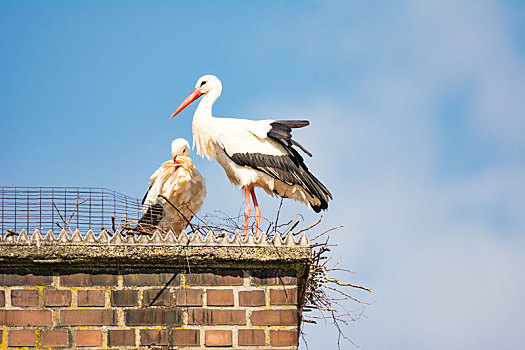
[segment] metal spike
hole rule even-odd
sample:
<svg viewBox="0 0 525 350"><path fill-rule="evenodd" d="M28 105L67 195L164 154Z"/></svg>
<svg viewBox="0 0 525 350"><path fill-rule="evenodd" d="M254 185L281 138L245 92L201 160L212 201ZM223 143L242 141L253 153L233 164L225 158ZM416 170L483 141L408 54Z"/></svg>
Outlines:
<svg viewBox="0 0 525 350"><path fill-rule="evenodd" d="M230 243L229 238L227 233L223 231L220 236L216 238L217 244L222 246L226 246L230 245Z"/></svg>
<svg viewBox="0 0 525 350"><path fill-rule="evenodd" d="M120 231L116 231L113 235L109 241L110 244L117 245L121 245L124 243L124 239L125 239L122 235Z"/></svg>
<svg viewBox="0 0 525 350"><path fill-rule="evenodd" d="M15 244L17 240L17 235L9 235L8 237L7 233L4 241L7 244Z"/></svg>
<svg viewBox="0 0 525 350"><path fill-rule="evenodd" d="M298 241L298 245L302 247L306 247L310 245L309 241L305 233L306 232L303 232L300 237Z"/></svg>
<svg viewBox="0 0 525 350"><path fill-rule="evenodd" d="M280 234L276 233L275 233L273 237L272 245L276 247L279 247L283 246L283 243L281 239Z"/></svg>
<svg viewBox="0 0 525 350"><path fill-rule="evenodd" d="M166 235L165 239L163 243L167 245L173 245L177 244L177 240L175 235L173 231L171 229Z"/></svg>
<svg viewBox="0 0 525 350"><path fill-rule="evenodd" d="M54 233L52 230L49 230L43 240L44 244L48 244L53 245L56 240Z"/></svg>
<svg viewBox="0 0 525 350"><path fill-rule="evenodd" d="M158 245L162 245L163 243L163 236L161 232L157 229L150 238L149 243L151 244Z"/></svg>
<svg viewBox="0 0 525 350"><path fill-rule="evenodd" d="M204 244L209 245L215 245L216 243L214 234L211 230L209 231L208 231L204 239Z"/></svg>
<svg viewBox="0 0 525 350"><path fill-rule="evenodd" d="M66 230L64 229L63 228L61 232L59 235L57 240L59 244L66 244L70 242L70 238Z"/></svg>
<svg viewBox="0 0 525 350"><path fill-rule="evenodd" d="M291 232L287 232L289 233L285 236L284 242L284 246L288 247L292 247L296 246L296 243Z"/></svg>
<svg viewBox="0 0 525 350"><path fill-rule="evenodd" d="M242 245L242 238L239 232L237 230L233 236L230 242L230 245Z"/></svg>
<svg viewBox="0 0 525 350"><path fill-rule="evenodd" d="M135 243L138 244L144 245L149 243L149 239L147 235L143 234L139 234L139 235L135 237Z"/></svg>
<svg viewBox="0 0 525 350"><path fill-rule="evenodd" d="M98 237L98 243L104 245L109 244L109 236L106 230L102 230Z"/></svg>
<svg viewBox="0 0 525 350"><path fill-rule="evenodd" d="M178 243L182 245L187 245L189 241L189 238L185 230L182 230L178 237Z"/></svg>
<svg viewBox="0 0 525 350"><path fill-rule="evenodd" d="M126 245L130 244L147 245L185 245L189 244L199 246L256 246L263 247L267 246L284 247L308 247L310 243L307 234L303 233L296 239L290 231L284 238L276 234L270 242L266 233L262 233L258 238L251 232L245 237L238 231L231 237L225 232L217 236L214 231L208 231L204 237L198 232L195 232L190 239L184 229L178 236L171 230L166 233L159 230L155 231L152 236L142 235L133 237L126 236L120 231L116 231L112 237L108 236L108 232L104 229L98 236L90 229L84 237L77 228L69 238L68 231L62 229L57 238L52 230L48 231L43 239L39 230L35 230L32 235L28 235L26 231L22 230L17 236L13 235L0 237L0 244L18 244L23 245L27 244L35 246L60 244L62 245L73 244L98 245L96 244Z"/></svg>
<svg viewBox="0 0 525 350"><path fill-rule="evenodd" d="M29 236L25 230L26 229L21 229L23 230L19 233L17 241L18 244L29 244L30 242Z"/></svg>
<svg viewBox="0 0 525 350"><path fill-rule="evenodd" d="M39 230L37 228L33 233L30 240L30 244L35 246L40 247L43 238Z"/></svg>
<svg viewBox="0 0 525 350"><path fill-rule="evenodd" d="M96 244L96 239L94 234L92 230L89 230L84 238L84 243L92 245L92 244Z"/></svg>
<svg viewBox="0 0 525 350"><path fill-rule="evenodd" d="M269 241L268 237L264 231L256 242L258 246L267 246L271 245Z"/></svg>
<svg viewBox="0 0 525 350"><path fill-rule="evenodd" d="M76 229L73 234L71 238L71 242L76 244L80 244L83 243L83 238L80 233L78 229Z"/></svg>
<svg viewBox="0 0 525 350"><path fill-rule="evenodd" d="M243 245L256 245L256 242L254 234L251 231L243 241Z"/></svg>
<svg viewBox="0 0 525 350"><path fill-rule="evenodd" d="M204 243L204 242L200 233L195 231L190 241L190 245L203 245Z"/></svg>

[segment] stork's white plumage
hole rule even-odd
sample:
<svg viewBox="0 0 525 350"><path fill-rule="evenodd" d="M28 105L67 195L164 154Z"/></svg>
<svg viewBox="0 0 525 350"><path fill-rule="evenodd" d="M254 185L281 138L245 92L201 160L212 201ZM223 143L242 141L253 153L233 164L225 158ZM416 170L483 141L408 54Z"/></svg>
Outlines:
<svg viewBox="0 0 525 350"><path fill-rule="evenodd" d="M179 138L173 141L171 147L172 159L163 163L153 174L150 179L149 188L143 199L143 206L142 217L139 221L139 225L150 227L158 227L164 230L172 230L177 234L183 230L194 215L200 210L206 193L205 180L196 168L189 156L190 152L189 143L184 139Z"/></svg>
<svg viewBox="0 0 525 350"><path fill-rule="evenodd" d="M278 195L284 198L292 198L306 204L317 212L327 208L328 201L332 196L325 186L309 172L302 158L293 146L297 146L310 156L309 152L291 138L291 129L307 126L309 121L286 121L266 120L254 121L245 119L215 118L212 114L212 106L222 92L222 85L219 79L212 75L205 75L198 80L195 88L170 117L172 118L199 97L203 96L194 114L193 123L193 142L197 147L198 154L205 156L209 159L214 158L221 164L231 182L244 190L246 203L244 233L247 233L249 218L251 213L250 198L251 193L255 209L256 231L257 236L260 229L261 215L254 191L254 187L260 187L271 195Z"/></svg>

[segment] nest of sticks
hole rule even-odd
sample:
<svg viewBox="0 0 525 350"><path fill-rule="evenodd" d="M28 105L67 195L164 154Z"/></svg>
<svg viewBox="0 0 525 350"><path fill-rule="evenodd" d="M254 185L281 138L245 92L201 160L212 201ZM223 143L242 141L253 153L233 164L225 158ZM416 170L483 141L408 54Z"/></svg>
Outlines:
<svg viewBox="0 0 525 350"><path fill-rule="evenodd" d="M348 282L353 272L341 267L342 260L333 258L331 254L330 233L344 226L337 226L324 231L314 237L310 238L312 253L309 275L307 279L302 322L312 324L323 322L334 326L338 333L337 345L340 349L343 338L354 346L360 348L345 333L346 326L364 316L365 309L370 303L354 295L355 291L363 291L371 293L371 289L364 286ZM243 230L244 214L232 217L221 211L217 211L199 216L195 215L190 220L186 217L188 233L197 233L204 236L210 231L220 234L234 235L235 233ZM291 232L295 236L314 230L322 222L322 215L315 223L303 228L298 228L305 218L298 214L294 219L279 223L279 218L282 205L282 199L274 221L262 217L262 223L266 228L265 232L269 239L277 235L284 237ZM131 233L137 233L137 227L142 234L152 234L159 227L141 225L140 223L123 220L122 229ZM255 230L254 224L251 225L251 232Z"/></svg>

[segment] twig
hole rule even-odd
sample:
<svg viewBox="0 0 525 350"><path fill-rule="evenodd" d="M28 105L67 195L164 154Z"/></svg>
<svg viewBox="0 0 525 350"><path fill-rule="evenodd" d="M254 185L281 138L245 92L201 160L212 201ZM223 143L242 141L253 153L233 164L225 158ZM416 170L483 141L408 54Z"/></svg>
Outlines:
<svg viewBox="0 0 525 350"><path fill-rule="evenodd" d="M295 236L299 234L308 230L309 230L317 225L321 222L323 216L321 215L317 221L313 224L309 226L306 228L302 229L297 232L293 234Z"/></svg>
<svg viewBox="0 0 525 350"><path fill-rule="evenodd" d="M345 226L343 225L339 225L341 226L334 227L327 230L311 239L311 241L314 241L319 238L332 231L337 229L342 228Z"/></svg>

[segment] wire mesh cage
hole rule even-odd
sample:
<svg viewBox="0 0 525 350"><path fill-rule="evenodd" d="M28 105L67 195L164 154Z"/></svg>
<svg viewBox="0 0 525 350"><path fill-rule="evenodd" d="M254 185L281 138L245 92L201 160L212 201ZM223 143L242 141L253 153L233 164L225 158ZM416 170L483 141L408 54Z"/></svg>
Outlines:
<svg viewBox="0 0 525 350"><path fill-rule="evenodd" d="M120 223L138 221L141 216L142 206L140 199L131 197L109 189L85 187L14 187L0 186L1 234L5 235L8 231L20 232L23 228L30 232L36 229L43 231L62 229L73 230L77 229L83 233L89 230L98 231L105 229L111 232L120 229Z"/></svg>

